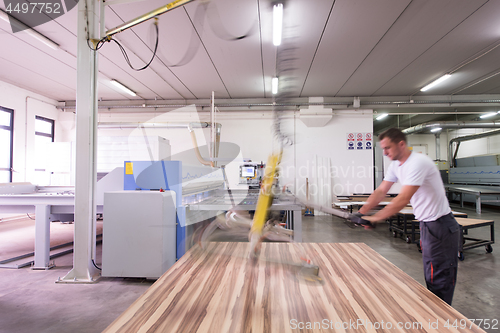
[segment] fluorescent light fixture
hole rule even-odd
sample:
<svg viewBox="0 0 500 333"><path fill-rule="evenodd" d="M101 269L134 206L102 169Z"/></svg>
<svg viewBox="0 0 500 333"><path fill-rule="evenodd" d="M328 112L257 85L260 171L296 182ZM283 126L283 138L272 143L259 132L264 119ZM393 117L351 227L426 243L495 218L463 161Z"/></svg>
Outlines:
<svg viewBox="0 0 500 333"><path fill-rule="evenodd" d="M283 5L282 3L278 3L273 6L273 44L278 47L281 43L282 36L283 14Z"/></svg>
<svg viewBox="0 0 500 333"><path fill-rule="evenodd" d="M488 118L494 116L498 114L497 112L490 112L492 113L488 113L480 116L481 119Z"/></svg>
<svg viewBox="0 0 500 333"><path fill-rule="evenodd" d="M125 86L119 82L113 79L110 82L123 91L133 96L136 96L136 93Z"/></svg>
<svg viewBox="0 0 500 333"><path fill-rule="evenodd" d="M385 113L383 114L382 114L377 117L376 116L376 120L380 120L388 116L388 115L389 114Z"/></svg>
<svg viewBox="0 0 500 333"><path fill-rule="evenodd" d="M279 81L278 77L273 77L272 80L272 94L277 94L278 90L278 85Z"/></svg>
<svg viewBox="0 0 500 333"><path fill-rule="evenodd" d="M439 84L448 79L451 75L452 74L446 74L431 83L425 86L421 89L422 92L426 91Z"/></svg>
<svg viewBox="0 0 500 333"><path fill-rule="evenodd" d="M442 130L442 128L438 127L432 129L429 131L433 132L437 132Z"/></svg>
<svg viewBox="0 0 500 333"><path fill-rule="evenodd" d="M29 35L34 38L46 45L55 50L59 49L59 45L40 33L13 17L8 15L7 13L0 9L0 18L10 24L17 27L20 30L25 31Z"/></svg>

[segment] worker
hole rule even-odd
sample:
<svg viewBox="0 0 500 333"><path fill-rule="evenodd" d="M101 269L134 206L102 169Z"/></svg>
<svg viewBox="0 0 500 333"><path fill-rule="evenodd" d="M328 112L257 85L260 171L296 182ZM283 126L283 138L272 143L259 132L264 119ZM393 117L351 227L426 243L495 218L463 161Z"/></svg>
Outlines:
<svg viewBox="0 0 500 333"><path fill-rule="evenodd" d="M391 186L399 180L402 186L398 195L383 209L370 216L362 216L362 218L373 223L383 221L396 214L410 202L412 206L415 218L420 222L420 243L422 251L424 271L427 288L451 306L457 275L458 256L459 246L459 226L452 213L446 196L444 186L438 169L432 160L426 155L412 152L407 145L406 135L397 128L391 128L379 135L380 144L384 154L392 160L382 183L369 197L366 204L358 211L362 215L367 214L384 199Z"/></svg>

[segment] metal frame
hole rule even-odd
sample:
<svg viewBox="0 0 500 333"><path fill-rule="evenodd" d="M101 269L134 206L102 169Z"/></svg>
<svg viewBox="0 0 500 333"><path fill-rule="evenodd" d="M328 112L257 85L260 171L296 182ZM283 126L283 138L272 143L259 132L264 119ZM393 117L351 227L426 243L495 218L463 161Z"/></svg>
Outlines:
<svg viewBox="0 0 500 333"><path fill-rule="evenodd" d="M449 200L451 200L451 195L454 193L458 193L460 198L460 207L463 207L463 194L470 194L476 196L476 213L481 215L481 202L500 202L500 199L494 200L482 200L480 196L500 196L500 187L496 186L492 186L462 185L454 185L450 184L445 186L446 191L448 192Z"/></svg>
<svg viewBox="0 0 500 333"><path fill-rule="evenodd" d="M466 250L483 246L485 246L487 252L492 252L491 244L494 244L495 240L494 233L494 221L492 220L490 221L484 221L469 225L462 226L459 222L461 232L460 235L461 238L459 252L459 259L464 260L464 256L463 251ZM468 233L469 229L478 228L485 226L490 226L490 240L485 239L481 239L469 237L465 237ZM466 244L466 241L473 241L472 243Z"/></svg>

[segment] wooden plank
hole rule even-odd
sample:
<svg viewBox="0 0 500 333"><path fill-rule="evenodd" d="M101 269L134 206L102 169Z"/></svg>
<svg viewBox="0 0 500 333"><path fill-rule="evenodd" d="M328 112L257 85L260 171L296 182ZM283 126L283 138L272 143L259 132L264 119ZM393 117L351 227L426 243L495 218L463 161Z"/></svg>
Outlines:
<svg viewBox="0 0 500 333"><path fill-rule="evenodd" d="M253 263L248 259L249 243L211 243L206 251L193 248L185 255L103 332L115 332L324 332L329 331L352 332L484 332L402 271L364 244L342 243L263 243L261 258ZM300 269L295 265L306 253L320 269L321 283L308 282L300 278ZM445 328L446 323L452 324L456 320L467 324L465 328Z"/></svg>
<svg viewBox="0 0 500 333"><path fill-rule="evenodd" d="M456 218L457 221L460 225L465 226L469 226L485 224L490 224L495 222L492 220L477 219L463 218Z"/></svg>

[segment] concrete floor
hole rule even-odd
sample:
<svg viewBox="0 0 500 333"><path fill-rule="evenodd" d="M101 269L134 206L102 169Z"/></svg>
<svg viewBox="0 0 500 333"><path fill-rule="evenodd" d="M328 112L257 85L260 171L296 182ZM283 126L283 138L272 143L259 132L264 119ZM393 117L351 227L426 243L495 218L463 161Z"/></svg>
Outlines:
<svg viewBox="0 0 500 333"><path fill-rule="evenodd" d="M29 268L0 270L0 332L17 333L31 332L84 333L101 332L154 282L149 280L125 278L101 278L96 284L55 284L56 279L65 275L72 267L72 254L55 259L56 267L46 271L34 271ZM468 250L465 254L465 260L459 263L458 280L453 305L457 310L469 318L496 320L496 329L485 330L489 332L497 332L500 328L500 310L500 266L497 257L500 250L495 243L491 254L486 253L484 247ZM388 225L384 224L373 230L365 230L361 228L350 228L339 219L329 216L316 216L303 218L303 234L304 242L364 242L421 284L425 284L422 271L421 255L414 244L408 244L400 238L394 238L388 230ZM483 208L483 213L479 217L472 207L461 208L453 205L454 210L468 213L470 218L492 219L498 221L499 212ZM481 238L489 238L489 228L480 228L471 231L469 235ZM98 246L97 264L100 264L100 246ZM499 240L499 227L497 227L495 237Z"/></svg>

